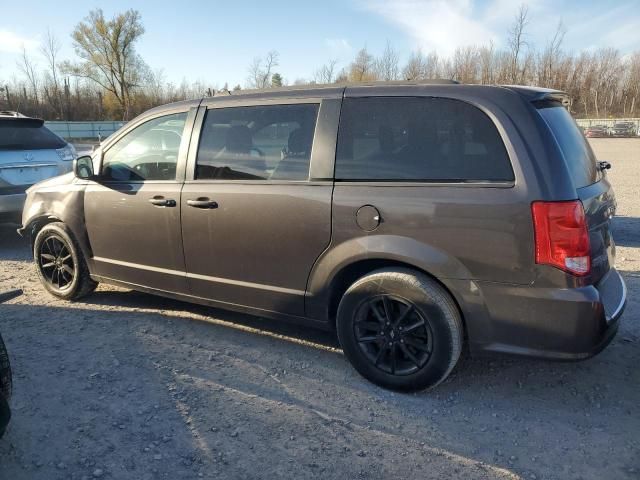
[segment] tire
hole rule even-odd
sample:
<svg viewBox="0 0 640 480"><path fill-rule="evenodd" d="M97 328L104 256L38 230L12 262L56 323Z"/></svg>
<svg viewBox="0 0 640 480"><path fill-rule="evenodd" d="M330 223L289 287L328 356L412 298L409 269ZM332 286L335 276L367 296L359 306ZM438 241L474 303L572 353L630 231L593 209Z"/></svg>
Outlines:
<svg viewBox="0 0 640 480"><path fill-rule="evenodd" d="M423 274L409 269L390 268L375 271L357 280L345 293L339 305L337 315L337 334L345 355L360 374L375 384L392 390L415 391L436 386L450 374L459 359L463 344L463 328L460 313L453 299L439 283Z"/></svg>
<svg viewBox="0 0 640 480"><path fill-rule="evenodd" d="M12 375L8 353L7 351L1 335L0 336L0 395L8 401L11 397L12 391Z"/></svg>
<svg viewBox="0 0 640 480"><path fill-rule="evenodd" d="M11 397L12 391L12 376L8 354L1 336L0 334L0 439L4 435L5 429L11 417L11 412L8 403Z"/></svg>
<svg viewBox="0 0 640 480"><path fill-rule="evenodd" d="M97 283L91 279L85 259L75 239L63 223L56 222L45 225L37 234L34 243L33 254L37 272L41 282L47 291L58 298L72 301L77 300L93 292L97 288Z"/></svg>

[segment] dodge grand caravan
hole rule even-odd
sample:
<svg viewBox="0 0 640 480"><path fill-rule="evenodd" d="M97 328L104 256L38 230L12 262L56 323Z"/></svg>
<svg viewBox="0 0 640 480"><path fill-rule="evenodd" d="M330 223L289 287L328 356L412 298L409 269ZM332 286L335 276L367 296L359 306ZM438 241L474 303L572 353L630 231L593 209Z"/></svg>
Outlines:
<svg viewBox="0 0 640 480"><path fill-rule="evenodd" d="M564 93L540 88L438 84L381 84L251 92L172 104L149 110L108 139L93 156L77 159L74 172L29 188L20 232L32 238L34 259L44 287L59 298L74 300L93 291L99 282L272 318L282 318L335 329L346 357L364 377L387 388L414 390L434 386L448 376L464 348L474 354L499 352L554 359L584 359L602 350L614 336L625 302L625 284L614 266L615 246L609 226L617 204L606 174L607 163L598 161L565 107Z"/></svg>

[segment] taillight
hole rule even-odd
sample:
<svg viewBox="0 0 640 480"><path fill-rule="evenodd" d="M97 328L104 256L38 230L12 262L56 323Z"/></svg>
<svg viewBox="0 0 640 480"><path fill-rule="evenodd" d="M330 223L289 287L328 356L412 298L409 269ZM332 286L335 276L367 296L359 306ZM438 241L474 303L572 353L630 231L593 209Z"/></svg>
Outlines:
<svg viewBox="0 0 640 480"><path fill-rule="evenodd" d="M590 271L590 248L589 235L583 205L578 199L574 201L552 202L537 201L532 203L532 212L535 236L535 256L537 264L548 264L575 275L587 275Z"/></svg>

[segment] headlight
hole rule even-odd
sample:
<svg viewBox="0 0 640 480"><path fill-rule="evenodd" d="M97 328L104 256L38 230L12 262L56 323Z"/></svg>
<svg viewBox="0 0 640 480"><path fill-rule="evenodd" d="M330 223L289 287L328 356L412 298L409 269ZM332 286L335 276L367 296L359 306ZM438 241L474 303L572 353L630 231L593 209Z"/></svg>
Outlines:
<svg viewBox="0 0 640 480"><path fill-rule="evenodd" d="M73 161L77 156L76 150L75 149L73 145L69 144L66 145L66 146L60 149L55 150L62 161Z"/></svg>

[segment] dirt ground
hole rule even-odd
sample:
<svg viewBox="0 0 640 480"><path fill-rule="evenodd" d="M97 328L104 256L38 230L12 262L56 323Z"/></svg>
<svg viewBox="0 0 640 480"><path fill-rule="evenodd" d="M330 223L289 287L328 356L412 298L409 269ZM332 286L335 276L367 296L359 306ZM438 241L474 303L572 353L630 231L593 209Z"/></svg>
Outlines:
<svg viewBox="0 0 640 480"><path fill-rule="evenodd" d="M0 442L0 480L41 479L187 479L196 478L255 479L357 478L640 479L640 139L594 139L592 143L599 157L613 164L609 175L615 187L619 205L614 234L618 245L618 263L629 288L629 301L620 332L609 348L593 359L579 363L556 363L508 358L470 360L434 391L408 395L385 391L365 381L349 366L331 335L103 286L91 297L74 304L59 301L46 294L37 281L27 245L8 228L0 229L0 290L20 286L26 295L0 307L0 329L9 348L14 370L13 419L7 434Z"/></svg>

